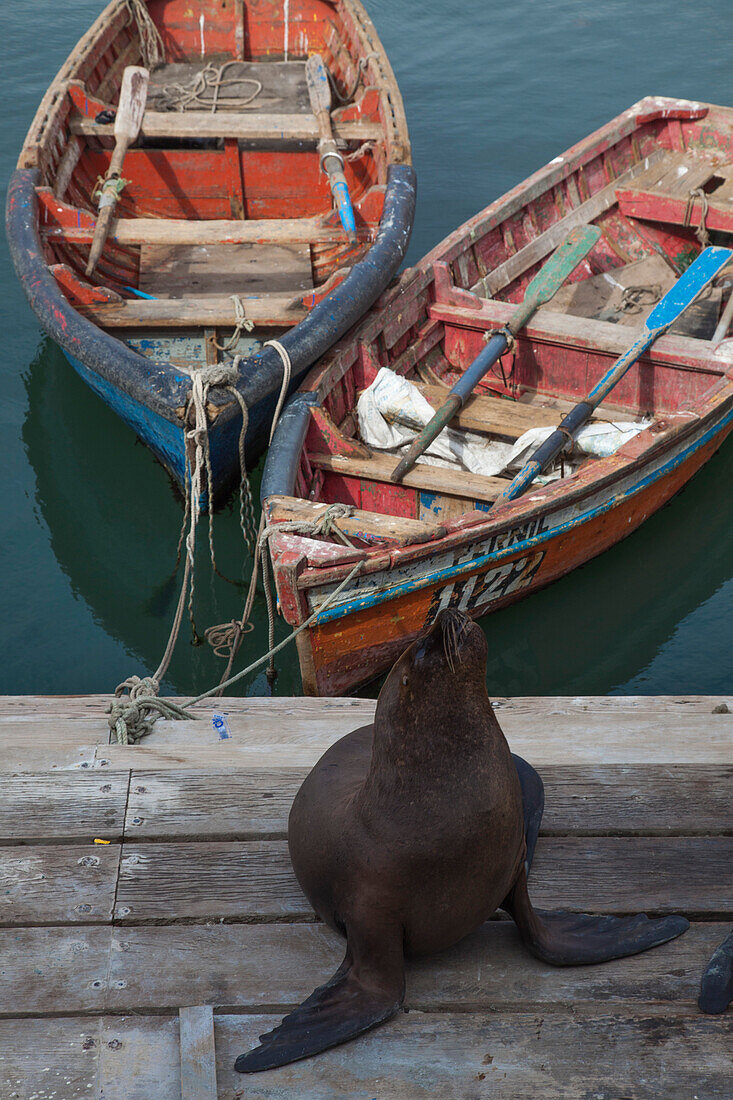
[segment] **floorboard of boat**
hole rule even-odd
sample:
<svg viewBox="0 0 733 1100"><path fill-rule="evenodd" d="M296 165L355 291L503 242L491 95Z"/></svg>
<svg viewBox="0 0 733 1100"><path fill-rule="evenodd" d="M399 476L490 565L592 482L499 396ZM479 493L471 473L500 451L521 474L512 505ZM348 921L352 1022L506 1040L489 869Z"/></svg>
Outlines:
<svg viewBox="0 0 733 1100"><path fill-rule="evenodd" d="M306 243L285 245L244 243L213 245L143 245L141 249L139 289L155 298L218 297L229 294L276 294L304 292L313 287L310 247Z"/></svg>

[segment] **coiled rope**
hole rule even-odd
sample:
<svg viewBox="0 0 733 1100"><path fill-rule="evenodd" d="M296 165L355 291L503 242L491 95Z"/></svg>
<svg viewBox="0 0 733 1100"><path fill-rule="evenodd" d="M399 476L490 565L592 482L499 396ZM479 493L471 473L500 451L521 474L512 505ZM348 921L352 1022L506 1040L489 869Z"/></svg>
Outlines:
<svg viewBox="0 0 733 1100"><path fill-rule="evenodd" d="M230 66L245 64L235 59L217 66L210 62L186 82L174 82L163 86L155 90L154 97L162 110L182 112L187 110L208 109L214 114L219 106L241 109L252 107L262 91L263 85L259 80L244 75L232 76L225 78L224 74ZM222 98L219 92L230 85L253 85L254 89L249 96Z"/></svg>

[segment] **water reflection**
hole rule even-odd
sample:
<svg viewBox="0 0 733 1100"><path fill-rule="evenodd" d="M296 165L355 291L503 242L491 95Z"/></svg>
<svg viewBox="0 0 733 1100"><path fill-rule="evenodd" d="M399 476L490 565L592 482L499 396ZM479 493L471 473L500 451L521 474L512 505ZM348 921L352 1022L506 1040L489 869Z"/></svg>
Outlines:
<svg viewBox="0 0 733 1100"><path fill-rule="evenodd" d="M155 668L166 641L179 586L171 580L182 505L165 471L135 437L74 374L57 348L47 340L34 360L27 377L28 410L22 436L35 474L37 503L50 534L52 549L75 594L86 602L98 624L132 654L135 667L120 668L118 677ZM726 488L733 481L733 447L730 440L686 489L626 541L549 588L482 621L490 651L488 686L493 694L567 694L602 693L621 688L652 662L688 615L706 601L730 577L733 504ZM201 530L196 609L200 628L238 616L244 593L209 573L205 530ZM222 667L207 646L191 646L189 633L184 631L165 687L185 694L210 687ZM243 566L237 512L231 507L216 518L217 557L224 572L234 577ZM255 608L255 630L248 635L237 667L242 667L267 649L265 600L260 596ZM297 694L302 690L294 647L280 657L276 694ZM236 689L238 694L268 692L265 676L261 672ZM686 684L682 666L678 690L714 690L713 686ZM362 694L374 695L379 684L371 684ZM278 622L278 639L287 633L284 623ZM260 469L252 476L255 493L259 482ZM643 689L654 691L653 675Z"/></svg>

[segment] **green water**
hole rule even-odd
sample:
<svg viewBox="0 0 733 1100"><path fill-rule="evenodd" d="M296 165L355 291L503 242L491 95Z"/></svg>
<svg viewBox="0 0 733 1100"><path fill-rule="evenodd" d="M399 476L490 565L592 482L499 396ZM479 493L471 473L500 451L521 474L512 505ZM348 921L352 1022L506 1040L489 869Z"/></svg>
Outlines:
<svg viewBox="0 0 733 1100"><path fill-rule="evenodd" d="M63 693L108 691L127 675L154 669L165 644L176 591L170 579L181 516L180 503L163 471L129 431L83 385L54 346L42 336L23 298L3 246L0 326L5 341L0 374L4 483L0 693ZM419 178L418 213L408 260L414 261L460 223L543 164L645 94L675 95L733 105L730 47L733 8L722 0L675 5L666 0L576 0L528 0L511 5L425 0L418 6L399 0L366 0L396 72L405 99ZM733 445L730 441L685 490L627 541L550 588L484 621L490 652L488 687L496 694L667 693L727 693L733 684L730 619L733 612ZM93 0L16 0L0 8L0 32L4 43L1 179L7 181L29 122L51 77L102 6ZM219 663L206 647L195 647L183 636L165 688L184 694L205 689L218 677ZM242 592L209 576L203 555L196 598L200 626L230 620L241 611ZM243 569L235 513L231 510L217 517L217 544L223 569L234 576ZM240 654L241 668L267 647L264 599L259 598L255 626ZM294 649L279 660L278 694L301 691ZM241 686L241 693L267 693L264 673Z"/></svg>

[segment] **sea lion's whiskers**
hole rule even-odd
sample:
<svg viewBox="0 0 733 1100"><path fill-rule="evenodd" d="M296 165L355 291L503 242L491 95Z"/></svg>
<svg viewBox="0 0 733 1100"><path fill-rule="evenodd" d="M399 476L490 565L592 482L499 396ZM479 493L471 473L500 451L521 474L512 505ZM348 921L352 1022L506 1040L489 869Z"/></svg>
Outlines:
<svg viewBox="0 0 733 1100"><path fill-rule="evenodd" d="M454 658L461 660L460 653L460 646L463 635L467 627L467 619L461 612L449 610L445 614L443 620L443 644L446 660L451 672L455 672Z"/></svg>

